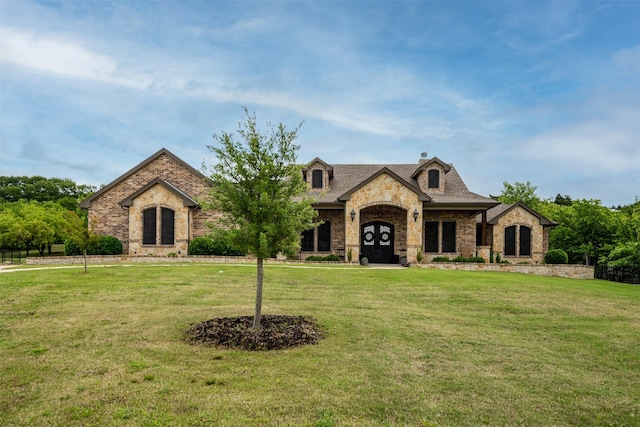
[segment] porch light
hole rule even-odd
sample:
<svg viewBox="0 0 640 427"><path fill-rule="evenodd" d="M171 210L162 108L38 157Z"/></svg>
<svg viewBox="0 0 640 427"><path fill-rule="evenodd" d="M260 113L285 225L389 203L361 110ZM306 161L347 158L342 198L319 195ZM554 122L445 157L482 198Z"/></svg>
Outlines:
<svg viewBox="0 0 640 427"><path fill-rule="evenodd" d="M355 218L356 214L355 210L353 208L350 214L351 220L353 222Z"/></svg>
<svg viewBox="0 0 640 427"><path fill-rule="evenodd" d="M417 209L415 209L413 213L414 222L417 222L418 216L419 218L419 213Z"/></svg>

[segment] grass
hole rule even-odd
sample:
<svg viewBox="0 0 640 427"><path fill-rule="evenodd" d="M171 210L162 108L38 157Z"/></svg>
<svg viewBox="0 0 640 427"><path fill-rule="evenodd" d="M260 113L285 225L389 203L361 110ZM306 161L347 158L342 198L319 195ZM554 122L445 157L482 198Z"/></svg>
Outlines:
<svg viewBox="0 0 640 427"><path fill-rule="evenodd" d="M266 269L263 313L315 316L328 335L320 344L282 351L250 352L190 346L182 338L189 324L216 317L252 314L256 267L231 265L176 265L168 266L116 266L105 268L50 270L0 273L0 425L22 426L115 425L318 426L430 426L525 425L640 426L640 287L616 283L485 272L478 273L419 269L378 270L359 268L291 268L268 265Z"/></svg>

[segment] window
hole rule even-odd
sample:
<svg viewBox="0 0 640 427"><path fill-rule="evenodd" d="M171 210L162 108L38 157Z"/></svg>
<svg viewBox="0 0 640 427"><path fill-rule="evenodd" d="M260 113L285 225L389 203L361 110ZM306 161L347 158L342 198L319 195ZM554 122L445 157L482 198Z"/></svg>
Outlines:
<svg viewBox="0 0 640 427"><path fill-rule="evenodd" d="M438 252L438 222L425 222L425 252Z"/></svg>
<svg viewBox="0 0 640 427"><path fill-rule="evenodd" d="M318 226L318 251L330 251L331 245L331 221L326 221Z"/></svg>
<svg viewBox="0 0 640 427"><path fill-rule="evenodd" d="M313 170L312 173L312 188L315 189L322 189L323 187L323 171L321 170Z"/></svg>
<svg viewBox="0 0 640 427"><path fill-rule="evenodd" d="M162 207L161 212L161 244L166 245L174 245L174 211L170 209Z"/></svg>
<svg viewBox="0 0 640 427"><path fill-rule="evenodd" d="M524 226L520 226L519 235L520 239L519 246L519 256L531 256L531 228Z"/></svg>
<svg viewBox="0 0 640 427"><path fill-rule="evenodd" d="M516 255L516 225L505 228L504 244L504 255Z"/></svg>
<svg viewBox="0 0 640 427"><path fill-rule="evenodd" d="M156 208L154 207L143 211L143 245L156 245Z"/></svg>
<svg viewBox="0 0 640 427"><path fill-rule="evenodd" d="M456 222L442 222L442 252L456 252Z"/></svg>
<svg viewBox="0 0 640 427"><path fill-rule="evenodd" d="M301 249L303 251L314 251L314 229L312 228L313 229L306 230L302 232Z"/></svg>
<svg viewBox="0 0 640 427"><path fill-rule="evenodd" d="M432 169L428 171L428 188L439 188L439 178L440 172L438 171L440 170Z"/></svg>

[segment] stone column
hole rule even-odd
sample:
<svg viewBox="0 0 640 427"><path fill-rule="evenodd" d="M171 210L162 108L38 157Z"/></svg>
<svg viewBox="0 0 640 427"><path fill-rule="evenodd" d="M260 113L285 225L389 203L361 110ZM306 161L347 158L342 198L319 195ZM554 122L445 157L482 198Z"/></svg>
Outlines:
<svg viewBox="0 0 640 427"><path fill-rule="evenodd" d="M358 262L360 253L360 211L359 207L354 206L351 201L347 201L345 207L345 255L351 248L352 252L352 262ZM357 213L352 221L351 214L352 210Z"/></svg>
<svg viewBox="0 0 640 427"><path fill-rule="evenodd" d="M417 250L422 247L423 221L423 212L422 203L416 200L415 202L410 205L407 211L407 261L411 263L417 263ZM414 217L414 213L417 209L418 215L416 220Z"/></svg>

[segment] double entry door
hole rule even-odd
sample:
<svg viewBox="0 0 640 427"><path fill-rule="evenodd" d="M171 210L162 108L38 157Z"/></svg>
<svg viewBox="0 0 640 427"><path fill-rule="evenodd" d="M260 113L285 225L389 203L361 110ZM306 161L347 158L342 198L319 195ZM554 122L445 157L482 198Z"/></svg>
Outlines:
<svg viewBox="0 0 640 427"><path fill-rule="evenodd" d="M367 257L370 263L392 263L394 259L394 228L392 224L381 222L372 222L362 225L361 231L361 253L363 257Z"/></svg>

